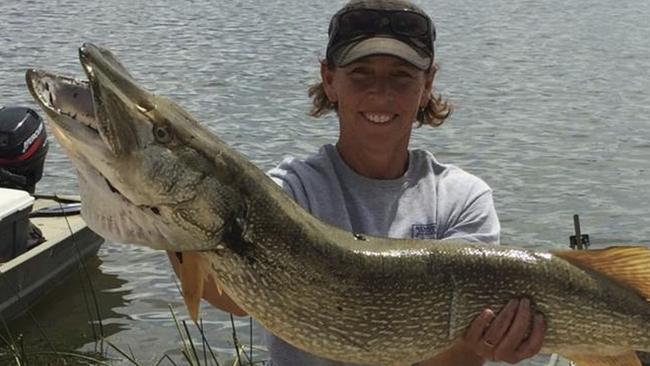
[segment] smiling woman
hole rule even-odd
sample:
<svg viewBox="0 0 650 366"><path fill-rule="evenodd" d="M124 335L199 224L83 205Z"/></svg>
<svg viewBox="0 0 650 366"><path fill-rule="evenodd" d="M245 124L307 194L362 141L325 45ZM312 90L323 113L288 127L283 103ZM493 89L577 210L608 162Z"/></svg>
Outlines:
<svg viewBox="0 0 650 366"><path fill-rule="evenodd" d="M408 149L414 124L440 126L451 113L453 108L433 91L433 82L437 69L434 60L435 27L430 17L420 8L406 0L351 0L330 19L326 57L320 64L321 81L308 89L313 103L311 115L317 117L335 110L340 124L337 143L324 145L317 154L302 160L289 158L268 173L298 204L323 221L352 232L395 238L438 239L457 239L493 244L499 244L500 226L494 207L491 188L480 179L452 165L441 164L427 151ZM480 365L487 359L516 362L535 355L541 348L545 325L541 315L535 315L528 300L515 299L497 316L485 302L485 310L472 324L465 337L448 350L429 360L422 361L423 365L451 364ZM276 366L309 365L345 365L340 362L321 358L294 347L280 337L269 332L268 338L272 364ZM203 297L222 309L233 311L232 300L207 287ZM244 311L235 307L237 314Z"/></svg>
<svg viewBox="0 0 650 366"><path fill-rule="evenodd" d="M408 162L407 151L413 125L419 109L423 109L430 97L433 73L416 69L412 64L395 57L380 55L365 57L338 69L331 69L326 64L322 65L323 86L328 99L337 106L340 131L337 149L343 160L356 172L367 177L377 179L394 179L403 175Z"/></svg>

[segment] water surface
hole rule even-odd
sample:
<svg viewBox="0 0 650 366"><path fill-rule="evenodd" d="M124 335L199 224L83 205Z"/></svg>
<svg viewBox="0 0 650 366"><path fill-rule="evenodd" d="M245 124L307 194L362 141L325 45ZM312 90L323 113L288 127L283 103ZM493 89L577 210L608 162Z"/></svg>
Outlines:
<svg viewBox="0 0 650 366"><path fill-rule="evenodd" d="M438 29L437 60L441 68L435 86L458 107L451 120L438 129L420 128L414 134L412 146L430 150L443 162L456 164L483 178L492 186L503 229L503 242L541 249L564 248L573 229L572 214L581 214L582 230L590 234L594 247L610 244L650 243L650 142L650 81L647 71L650 67L650 3L644 0L622 0L615 5L605 0L504 1L500 0L418 1L433 16ZM0 1L0 105L34 105L24 85L24 70L29 67L47 68L81 76L76 49L84 42L93 42L112 49L142 84L177 101L264 170L271 167L287 155L306 156L336 138L337 124L335 117L313 119L306 116L309 106L305 88L317 79L319 58L326 42L327 20L342 2L275 0L260 2L202 0L183 2L160 0L145 2L118 0L90 1ZM164 255L147 249L108 243L90 266L91 279L96 282L105 333L112 343L132 351L145 364L154 364L166 351L178 357L179 339L168 305L186 318L176 285ZM78 286L73 279L57 289L32 313L57 348L94 351L95 346ZM72 166L53 140L40 192L76 192L76 181ZM224 355L232 354L230 319L225 313L204 306L202 310L209 343ZM37 334L32 317L13 325L18 333ZM247 318L236 322L245 340ZM544 356L523 365L542 365ZM254 343L261 343L258 329L254 330Z"/></svg>

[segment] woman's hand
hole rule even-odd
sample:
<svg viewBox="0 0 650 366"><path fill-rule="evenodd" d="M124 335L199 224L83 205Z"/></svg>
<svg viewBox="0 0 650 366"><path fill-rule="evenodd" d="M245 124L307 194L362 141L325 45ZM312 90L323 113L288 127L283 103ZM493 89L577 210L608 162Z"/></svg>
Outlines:
<svg viewBox="0 0 650 366"><path fill-rule="evenodd" d="M534 312L528 299L515 300L510 301L497 315L490 309L484 310L471 324L463 340L467 348L472 350L478 355L490 361L502 361L513 364L536 355L541 349L546 329L546 325L542 315ZM528 333L532 321L532 329L528 335Z"/></svg>

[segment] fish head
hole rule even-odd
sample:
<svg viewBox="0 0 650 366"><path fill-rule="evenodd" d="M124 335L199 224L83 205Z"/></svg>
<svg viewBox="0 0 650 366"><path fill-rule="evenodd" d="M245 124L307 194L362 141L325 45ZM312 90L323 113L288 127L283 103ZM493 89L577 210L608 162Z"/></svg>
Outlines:
<svg viewBox="0 0 650 366"><path fill-rule="evenodd" d="M139 86L121 63L108 50L85 43L79 50L79 59L88 81L82 81L48 72L33 69L26 71L27 88L46 114L50 128L75 167L79 180L79 189L82 201L82 214L91 229L110 240L144 245L155 248L178 251L212 249L218 244L228 220L232 220L240 208L236 195L218 179L226 177L224 172L215 171L219 156L210 156L194 142L203 140L208 132L192 116L171 100L153 94Z"/></svg>

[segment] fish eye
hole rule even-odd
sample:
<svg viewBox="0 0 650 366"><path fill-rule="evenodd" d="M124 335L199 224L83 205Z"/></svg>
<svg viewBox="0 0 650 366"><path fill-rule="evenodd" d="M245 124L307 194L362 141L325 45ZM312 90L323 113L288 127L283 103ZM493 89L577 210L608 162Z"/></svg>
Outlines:
<svg viewBox="0 0 650 366"><path fill-rule="evenodd" d="M167 126L161 126L157 125L153 127L153 133L154 137L157 142L165 144L171 142L172 138L172 136Z"/></svg>

